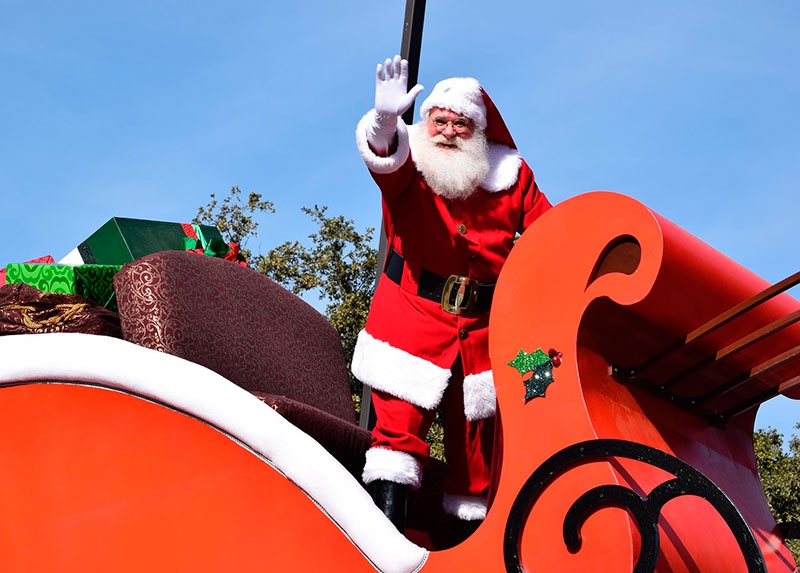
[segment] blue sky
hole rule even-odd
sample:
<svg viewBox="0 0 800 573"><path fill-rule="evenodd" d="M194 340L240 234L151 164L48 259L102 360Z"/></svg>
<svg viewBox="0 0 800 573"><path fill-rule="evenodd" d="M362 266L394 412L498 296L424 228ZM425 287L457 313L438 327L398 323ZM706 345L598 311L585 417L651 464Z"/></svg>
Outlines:
<svg viewBox="0 0 800 573"><path fill-rule="evenodd" d="M354 123L372 104L375 63L400 50L405 0L321 2L139 0L135 2L0 0L0 223L5 240L0 243L0 265L52 253L58 260L112 216L189 222L213 192L223 198L233 184L273 201L278 213L260 218L260 235L247 246L261 252L287 240L304 240L314 228L300 207L318 204L354 220L359 228L379 226L379 200L353 145ZM479 78L498 106L543 189L554 203L593 189L612 189L632 196L774 283L798 270L800 163L800 34L800 5L794 0L633 2L428 0L419 80L429 91L440 78L463 74ZM799 417L797 403L779 398L761 407L758 426L772 425L788 436Z"/></svg>

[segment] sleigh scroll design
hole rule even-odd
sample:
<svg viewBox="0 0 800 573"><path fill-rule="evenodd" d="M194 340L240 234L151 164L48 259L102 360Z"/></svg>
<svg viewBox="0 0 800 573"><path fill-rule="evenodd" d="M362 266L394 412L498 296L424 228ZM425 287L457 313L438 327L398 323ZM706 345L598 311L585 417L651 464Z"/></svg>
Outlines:
<svg viewBox="0 0 800 573"><path fill-rule="evenodd" d="M680 496L695 496L706 500L721 516L735 537L750 573L767 572L765 562L754 536L740 512L720 488L698 470L677 458L657 449L638 443L616 439L598 439L576 443L557 452L540 465L527 480L516 496L507 520L504 535L504 557L506 572L523 573L520 551L520 541L530 511L547 487L565 473L581 465L611 458L626 458L657 467L675 476L656 487L647 495L643 496L630 488L618 485L605 485L592 488L580 496L568 510L563 522L563 540L571 554L581 550L581 527L590 515L604 508L615 507L626 509L633 518L641 535L641 549L633 573L651 572L655 570L660 550L658 522L661 511L666 503Z"/></svg>

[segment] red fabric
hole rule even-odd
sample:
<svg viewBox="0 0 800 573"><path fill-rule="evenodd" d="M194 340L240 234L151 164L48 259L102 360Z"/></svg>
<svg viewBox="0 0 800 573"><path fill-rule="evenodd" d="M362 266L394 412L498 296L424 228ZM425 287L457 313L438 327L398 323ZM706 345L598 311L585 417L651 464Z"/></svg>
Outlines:
<svg viewBox="0 0 800 573"><path fill-rule="evenodd" d="M462 275L484 283L495 283L517 237L552 205L539 190L532 171L521 157L519 171L506 173L514 155L494 166L493 190L480 188L465 200L447 200L434 193L409 157L393 172L371 172L382 193L383 220L388 245L406 259L400 287L385 276L380 279L364 329L378 344L365 337L359 338L357 373L371 379L363 381L387 393L374 392L377 422L372 445L410 453L424 465L429 454L421 442L434 414L398 399L386 399L389 393L427 406L426 388L436 389L453 363L464 365L452 373L441 402L444 419L446 456L453 469L444 489L454 495L482 496L488 493L494 429L493 417L475 422L466 421L463 376L491 372L488 348L489 311L466 317L445 312L438 303L416 295L422 269L441 276ZM487 111L487 139L516 149L513 139L493 103L484 90L483 95ZM486 398L479 394L466 400L471 405ZM401 376L414 376L409 385ZM427 360L429 368L414 359ZM367 150L361 149L370 167Z"/></svg>
<svg viewBox="0 0 800 573"><path fill-rule="evenodd" d="M195 230L192 224L188 223L181 223L182 230L187 237L195 239L199 238L197 235Z"/></svg>
<svg viewBox="0 0 800 573"><path fill-rule="evenodd" d="M488 141L492 141L506 145L513 149L517 149L509 130L494 103L482 87L481 92L486 111L487 125L485 132Z"/></svg>
<svg viewBox="0 0 800 573"><path fill-rule="evenodd" d="M383 392L372 390L372 402L376 415L376 424L373 429L371 446L405 452L411 455L424 467L429 461L430 446L425 441L425 437L435 417L435 411L417 407L405 401Z"/></svg>
<svg viewBox="0 0 800 573"><path fill-rule="evenodd" d="M465 418L463 406L463 374L460 367L455 367L453 377L443 398L441 411L444 430L445 457L452 470L444 482L444 491L453 495L474 496L478 497L487 495L490 483L490 470L494 432L494 418L470 422ZM435 417L435 411L420 408L380 391L373 391L372 398L377 420L376 425L373 429L371 446L385 448L410 454L424 467L428 464L430 447L424 440Z"/></svg>
<svg viewBox="0 0 800 573"><path fill-rule="evenodd" d="M224 260L235 262L241 266L245 267L249 267L248 262L241 256L240 258L241 246L234 242L229 242L228 245L230 249L226 255L224 256Z"/></svg>
<svg viewBox="0 0 800 573"><path fill-rule="evenodd" d="M544 194L540 192L530 169L523 161L516 185L505 191L491 192L480 190L465 201L448 201L431 191L410 158L398 171L387 175L372 174L383 193L384 223L389 244L406 259L406 266L402 279L403 294L389 279L380 279L365 329L373 337L444 368L448 368L460 352L467 375L488 370L487 326L488 313L467 317L452 315L442 310L439 304L408 293L415 293L422 268L442 276L454 274L472 277L481 282L494 283L512 247L514 238L551 206ZM459 231L459 225L466 225L466 234ZM466 329L467 335L459 334Z"/></svg>

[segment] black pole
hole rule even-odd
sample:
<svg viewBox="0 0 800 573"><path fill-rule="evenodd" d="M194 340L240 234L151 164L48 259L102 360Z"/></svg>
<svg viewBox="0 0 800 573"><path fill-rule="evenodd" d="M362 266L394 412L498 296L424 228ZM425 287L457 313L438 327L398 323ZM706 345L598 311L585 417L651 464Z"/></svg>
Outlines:
<svg viewBox="0 0 800 573"><path fill-rule="evenodd" d="M408 83L409 89L418 83L418 77L426 0L407 0L400 56L409 61L409 78ZM403 114L403 121L409 125L413 123L414 113L414 104Z"/></svg>
<svg viewBox="0 0 800 573"><path fill-rule="evenodd" d="M406 6L400 56L409 62L409 72L408 87L413 87L418 81L419 64L420 60L425 8L426 0L406 0ZM371 401L371 392L369 387L365 385L362 390L361 409L359 420L359 426L370 429L375 426L375 416ZM387 240L381 224L381 230L379 242L378 261L376 272L376 284L382 272L387 250ZM403 121L409 125L413 123L415 106L413 104L402 116Z"/></svg>

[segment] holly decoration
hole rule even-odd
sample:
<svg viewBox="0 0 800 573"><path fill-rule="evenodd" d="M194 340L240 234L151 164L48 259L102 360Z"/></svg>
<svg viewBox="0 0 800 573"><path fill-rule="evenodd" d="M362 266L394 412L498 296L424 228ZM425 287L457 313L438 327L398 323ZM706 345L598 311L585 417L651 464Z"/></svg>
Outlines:
<svg viewBox="0 0 800 573"><path fill-rule="evenodd" d="M525 403L536 397L544 397L546 389L554 381L553 368L561 365L562 354L552 348L547 354L539 348L533 353L527 353L522 350L508 364L517 369L522 376L530 372L530 377L522 379L527 391L524 398Z"/></svg>
<svg viewBox="0 0 800 573"><path fill-rule="evenodd" d="M241 248L237 243L233 242L226 243L219 238L215 237L208 240L203 236L201 227L197 224L181 223L182 228L186 236L183 239L183 250L186 251L215 257L234 262L245 267L249 267L249 264L241 252Z"/></svg>

